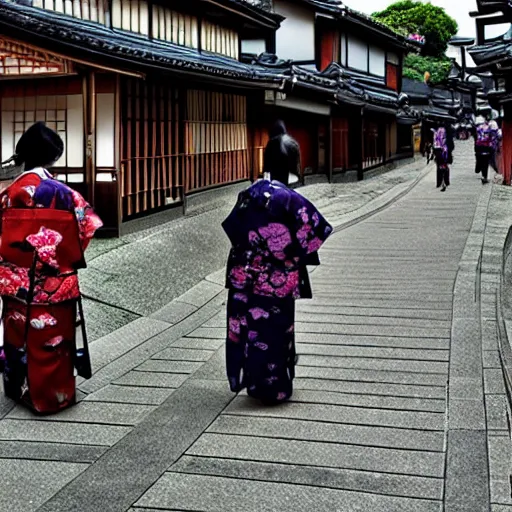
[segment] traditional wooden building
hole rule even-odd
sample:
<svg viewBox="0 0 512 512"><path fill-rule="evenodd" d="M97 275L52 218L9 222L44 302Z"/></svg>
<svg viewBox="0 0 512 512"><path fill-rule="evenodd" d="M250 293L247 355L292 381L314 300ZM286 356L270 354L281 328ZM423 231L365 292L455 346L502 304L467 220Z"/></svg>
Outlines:
<svg viewBox="0 0 512 512"><path fill-rule="evenodd" d="M192 0L175 2L171 8L164 2L138 0L30 0L30 5L2 0L0 4L0 43L1 155L2 161L13 153L15 145L22 132L36 120L42 120L61 134L67 147L56 167L57 176L85 194L102 216L110 233L117 234L122 221L184 201L186 194L217 185L249 179L252 175L253 152L247 120L247 105L264 95L263 91L283 89L285 79L277 74L239 62L241 39L256 37L271 41L282 18L235 0Z"/></svg>
<svg viewBox="0 0 512 512"><path fill-rule="evenodd" d="M54 169L58 177L83 193L103 217L106 234L118 235L124 221L185 203L188 194L257 177L261 172L269 124L282 117L302 146L302 172L332 177L333 171L356 170L360 179L366 170L412 152L411 121L415 117L405 101L400 100L402 55L414 46L383 26L333 0L177 0L170 5L162 0L0 0L0 58L1 160L10 157L22 132L36 120L42 120L61 134L67 148Z"/></svg>
<svg viewBox="0 0 512 512"><path fill-rule="evenodd" d="M502 154L502 166L505 185L510 185L512 174L512 24L512 4L507 0L477 0L478 11L471 14L477 18L476 24L477 28L477 45L469 50L479 72L491 72L495 80L495 90L488 91L486 96L491 106L500 112L502 120L503 139ZM486 26L506 24L511 27L509 32L500 37L487 39L486 34Z"/></svg>
<svg viewBox="0 0 512 512"><path fill-rule="evenodd" d="M399 99L402 83L402 62L406 51L416 50L417 46L371 18L347 7L338 0L273 0L273 10L284 18L276 33L275 44L270 48L263 45L256 46L254 41L242 41L242 48L275 53L279 61L272 64L293 77L293 90L285 96L269 95L261 129L278 117L285 121L291 134L301 143L304 174L331 174L338 171L357 170L360 179L364 171L404 156L411 156L413 149L411 127L415 118L405 111Z"/></svg>

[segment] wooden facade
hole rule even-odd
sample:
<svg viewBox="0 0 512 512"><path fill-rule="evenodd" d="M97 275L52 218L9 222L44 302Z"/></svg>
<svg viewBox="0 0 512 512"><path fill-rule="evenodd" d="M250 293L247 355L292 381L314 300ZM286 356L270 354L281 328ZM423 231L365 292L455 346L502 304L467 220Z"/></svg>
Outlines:
<svg viewBox="0 0 512 512"><path fill-rule="evenodd" d="M314 47L277 37L276 31L283 18L236 2L205 0L178 1L170 5L158 0L31 0L32 6L15 2L0 5L0 39L1 159L10 157L22 132L36 120L43 120L63 137L66 152L54 168L56 176L79 190L92 203L104 221L106 233L118 235L122 222L176 205L184 205L188 194L261 176L269 128L278 119L284 120L289 132L301 145L301 175L332 175L333 170L357 169L361 179L363 171L395 157L397 150L396 123L392 114L400 86L401 57L394 48L382 50L368 38L360 40L343 31L316 21L314 10L303 6L296 21L294 3L287 0L277 2L291 17L286 30L308 24L304 32ZM285 62L286 68L247 65L240 53L242 47L279 50L280 43L290 52L304 52L313 59L302 64L315 64L315 54L319 59L318 72ZM357 97L354 105L344 103L344 77L328 75L333 64L353 74L350 95ZM384 104L384 114L364 108L367 101ZM23 33L13 30L11 19L21 20ZM48 28L56 26L54 41L47 41ZM366 69L355 57L366 55ZM70 18L82 20L73 28Z"/></svg>

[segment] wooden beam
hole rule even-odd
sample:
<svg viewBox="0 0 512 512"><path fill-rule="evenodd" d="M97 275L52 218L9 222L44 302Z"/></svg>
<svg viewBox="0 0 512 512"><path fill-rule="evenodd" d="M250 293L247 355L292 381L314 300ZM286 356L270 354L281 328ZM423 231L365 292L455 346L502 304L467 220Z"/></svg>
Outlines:
<svg viewBox="0 0 512 512"><path fill-rule="evenodd" d="M96 76L94 70L88 70L83 78L83 104L85 163L85 178L88 194L88 201L93 207L95 203L96 169L96 151L95 147L96 131Z"/></svg>

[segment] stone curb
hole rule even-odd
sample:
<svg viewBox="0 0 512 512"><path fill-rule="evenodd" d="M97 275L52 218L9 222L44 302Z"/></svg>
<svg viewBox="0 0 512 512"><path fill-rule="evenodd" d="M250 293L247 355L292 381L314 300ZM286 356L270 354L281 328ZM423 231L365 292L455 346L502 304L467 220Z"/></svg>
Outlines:
<svg viewBox="0 0 512 512"><path fill-rule="evenodd" d="M512 215L508 209L512 195L512 189L492 185L481 195L460 265L454 291L454 304L448 404L448 437L446 487L446 512L466 510L487 511L498 504L510 506L512 502L510 495L511 454L510 431L512 384L512 350L510 346L504 300L506 260L512 245Z"/></svg>
<svg viewBox="0 0 512 512"><path fill-rule="evenodd" d="M447 404L447 437L445 507L445 512L457 512L470 509L474 512L488 512L490 508L488 472L489 468L486 433L486 416L483 383L484 378L483 371L480 302L480 272L488 208L490 200L492 188L488 187L480 196L475 212L470 232L460 262L453 293L453 312Z"/></svg>

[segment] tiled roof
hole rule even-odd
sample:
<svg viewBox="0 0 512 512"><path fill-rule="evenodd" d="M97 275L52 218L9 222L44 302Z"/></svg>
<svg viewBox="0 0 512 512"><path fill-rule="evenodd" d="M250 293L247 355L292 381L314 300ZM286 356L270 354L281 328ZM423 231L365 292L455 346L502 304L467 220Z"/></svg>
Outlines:
<svg viewBox="0 0 512 512"><path fill-rule="evenodd" d="M215 54L207 53L155 39L151 40L128 32L114 30L97 23L89 22L48 11L19 5L4 0L0 0L0 29L2 34L13 38L21 37L48 50L71 56L78 56L82 59L87 59L92 63L97 63L98 59L122 70L136 70L144 73L157 72L175 72L200 73L204 76L237 80L247 80L255 83L279 82L279 76L240 62L234 59Z"/></svg>
<svg viewBox="0 0 512 512"><path fill-rule="evenodd" d="M496 65L509 60L512 58L512 27L511 30L505 35L492 42L481 45L474 46L468 50L475 63L480 70L489 69L493 68Z"/></svg>

